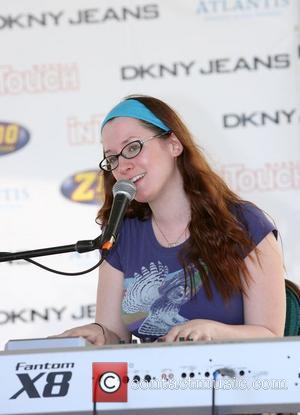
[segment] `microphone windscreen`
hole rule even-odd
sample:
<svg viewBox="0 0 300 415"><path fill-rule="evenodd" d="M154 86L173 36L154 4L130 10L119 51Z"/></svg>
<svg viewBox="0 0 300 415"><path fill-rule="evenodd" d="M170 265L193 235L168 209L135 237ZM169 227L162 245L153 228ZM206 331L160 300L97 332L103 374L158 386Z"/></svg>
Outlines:
<svg viewBox="0 0 300 415"><path fill-rule="evenodd" d="M134 183L128 180L118 180L114 185L112 191L114 197L118 194L124 194L129 200L130 202L135 197L136 191L136 187Z"/></svg>

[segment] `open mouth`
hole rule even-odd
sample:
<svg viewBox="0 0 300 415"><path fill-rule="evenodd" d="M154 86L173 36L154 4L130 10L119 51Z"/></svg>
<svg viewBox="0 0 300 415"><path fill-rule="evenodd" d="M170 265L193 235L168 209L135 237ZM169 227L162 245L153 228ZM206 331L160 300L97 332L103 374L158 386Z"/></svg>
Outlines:
<svg viewBox="0 0 300 415"><path fill-rule="evenodd" d="M140 180L144 177L146 173L142 173L142 174L137 175L131 178L130 180L134 183L135 183Z"/></svg>

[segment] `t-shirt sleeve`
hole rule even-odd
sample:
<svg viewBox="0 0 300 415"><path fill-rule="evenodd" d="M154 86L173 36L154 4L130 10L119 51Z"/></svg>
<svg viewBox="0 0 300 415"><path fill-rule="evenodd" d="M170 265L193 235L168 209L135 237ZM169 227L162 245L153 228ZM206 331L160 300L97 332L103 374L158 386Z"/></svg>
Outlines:
<svg viewBox="0 0 300 415"><path fill-rule="evenodd" d="M119 270L119 271L123 271L123 268L121 262L121 255L120 253L122 241L121 235L119 235L119 237L116 242L115 244L105 259L111 266Z"/></svg>
<svg viewBox="0 0 300 415"><path fill-rule="evenodd" d="M130 266L132 261L136 260L134 256L136 250L135 248L139 242L139 225L137 220L125 218L122 223L118 237L118 238L114 246L111 250L106 259L107 262L112 266L125 274Z"/></svg>
<svg viewBox="0 0 300 415"><path fill-rule="evenodd" d="M264 212L252 203L247 202L235 208L237 218L244 227L248 233L250 238L256 247L270 232L274 232L273 233L276 239L278 238L278 231L275 224L268 218Z"/></svg>
<svg viewBox="0 0 300 415"><path fill-rule="evenodd" d="M109 253L105 259L111 266L119 270L119 271L123 271L122 268L120 261L120 259L117 248L113 248L110 253Z"/></svg>

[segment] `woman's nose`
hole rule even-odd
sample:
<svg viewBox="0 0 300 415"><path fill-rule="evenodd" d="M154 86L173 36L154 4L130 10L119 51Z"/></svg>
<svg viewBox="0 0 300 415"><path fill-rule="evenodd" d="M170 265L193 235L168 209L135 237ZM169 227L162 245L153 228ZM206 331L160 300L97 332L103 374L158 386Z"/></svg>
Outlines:
<svg viewBox="0 0 300 415"><path fill-rule="evenodd" d="M134 167L134 163L132 159L127 159L121 156L120 155L118 162L119 160L119 163L117 169L116 169L118 173L122 176L124 176Z"/></svg>

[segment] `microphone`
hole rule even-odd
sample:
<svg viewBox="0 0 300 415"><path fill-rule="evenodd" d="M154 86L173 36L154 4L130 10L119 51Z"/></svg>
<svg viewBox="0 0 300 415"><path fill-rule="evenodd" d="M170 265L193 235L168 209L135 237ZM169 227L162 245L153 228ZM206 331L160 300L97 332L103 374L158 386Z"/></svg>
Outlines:
<svg viewBox="0 0 300 415"><path fill-rule="evenodd" d="M127 208L129 204L135 196L136 192L136 187L134 183L128 180L119 180L114 184L112 191L114 198L108 221L103 233L103 237L101 239L101 249L107 251L111 249L117 238L121 224Z"/></svg>

